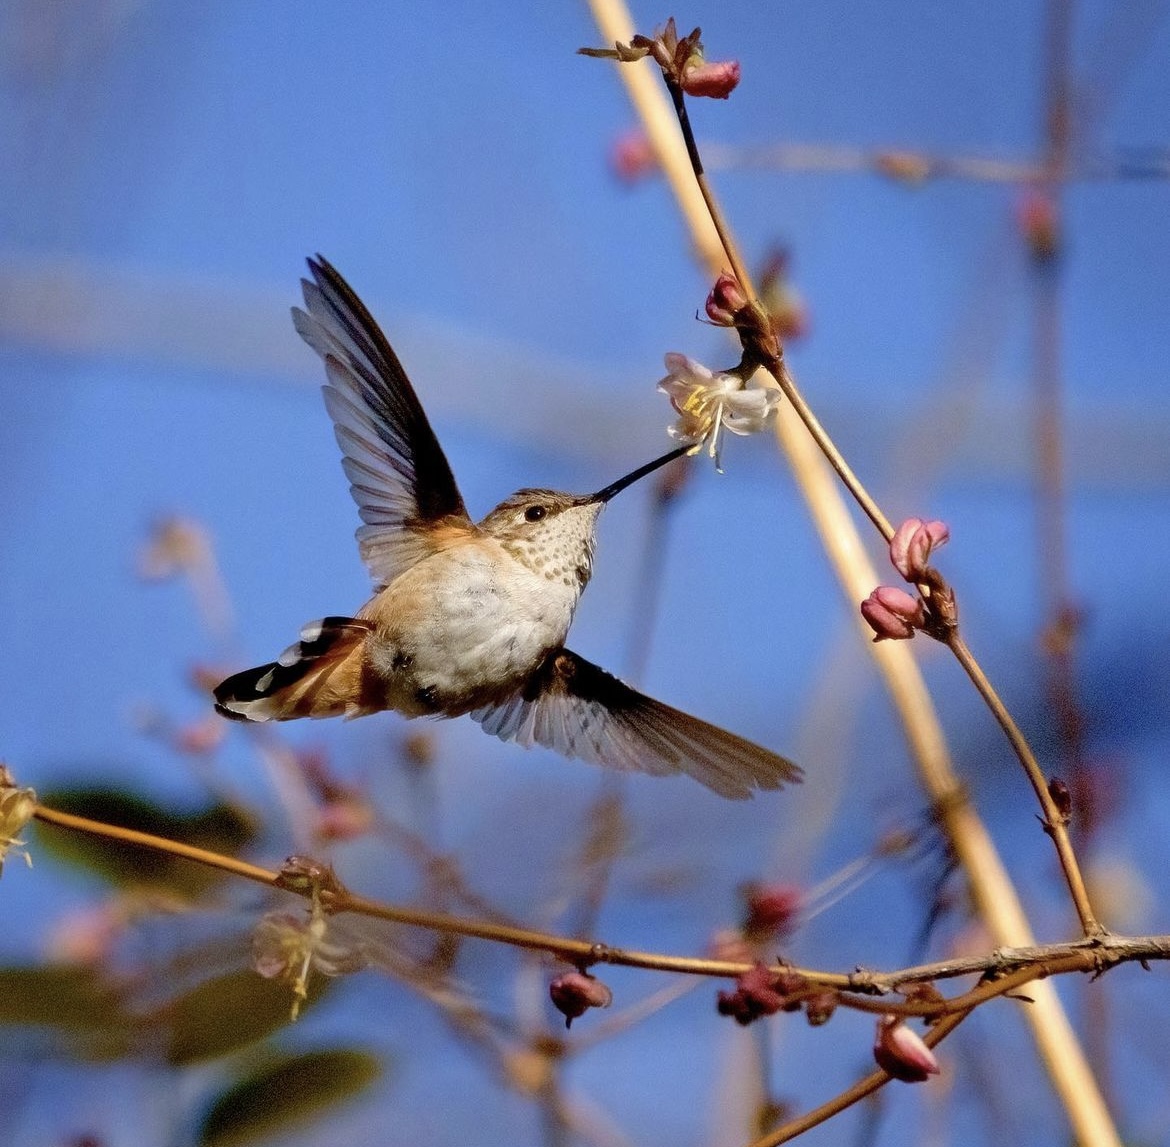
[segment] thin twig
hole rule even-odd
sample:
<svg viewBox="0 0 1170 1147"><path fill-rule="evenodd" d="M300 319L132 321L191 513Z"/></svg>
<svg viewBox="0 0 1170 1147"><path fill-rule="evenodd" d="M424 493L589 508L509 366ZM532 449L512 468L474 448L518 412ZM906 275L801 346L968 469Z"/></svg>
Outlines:
<svg viewBox="0 0 1170 1147"><path fill-rule="evenodd" d="M1051 171L1045 161L987 156L939 154L898 147L868 149L855 146L790 143L739 146L707 141L702 149L706 171L767 170L798 174L875 174L912 188L946 179L972 183L1028 185L1042 181ZM1170 156L1165 149L1122 149L1065 164L1062 176L1062 184L1170 179Z"/></svg>
<svg viewBox="0 0 1170 1147"><path fill-rule="evenodd" d="M64 828L82 832L110 840L141 846L180 857L260 883L274 886L278 885L279 873L208 850L136 830L107 824L84 817L60 811L38 804L34 813L35 819Z"/></svg>
<svg viewBox="0 0 1170 1147"><path fill-rule="evenodd" d="M1052 837L1084 935L1091 937L1101 934L1103 929L1095 917L1068 832L1066 817L1057 807L1050 793L1043 773L1031 750L1030 746L961 636L956 629L948 640L949 647L1005 733L1033 788L1044 813L1044 830Z"/></svg>
<svg viewBox="0 0 1170 1147"><path fill-rule="evenodd" d="M819 1107L783 1124L778 1128L752 1142L751 1147L776 1147L819 1125L874 1093L891 1081L892 1077L884 1071L878 1070L867 1076L847 1090ZM942 1020L931 1029L924 1038L928 1046L934 1047L955 1029L971 1012L966 1011Z"/></svg>

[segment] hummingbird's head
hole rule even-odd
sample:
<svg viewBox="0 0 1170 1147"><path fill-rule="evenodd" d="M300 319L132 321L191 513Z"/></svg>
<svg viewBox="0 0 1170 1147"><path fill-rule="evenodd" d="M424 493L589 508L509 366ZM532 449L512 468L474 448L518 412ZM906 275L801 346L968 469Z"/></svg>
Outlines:
<svg viewBox="0 0 1170 1147"><path fill-rule="evenodd" d="M688 443L635 470L593 494L573 495L547 489L521 489L503 501L480 522L481 529L499 540L512 555L533 571L543 573L546 578L582 590L591 576L597 519L606 503L618 493L642 477L687 452L692 447Z"/></svg>
<svg viewBox="0 0 1170 1147"><path fill-rule="evenodd" d="M480 527L501 542L510 554L530 569L553 581L562 581L568 586L583 589L591 576L596 523L604 503L592 495L580 496L540 488L519 490L501 503L480 522Z"/></svg>

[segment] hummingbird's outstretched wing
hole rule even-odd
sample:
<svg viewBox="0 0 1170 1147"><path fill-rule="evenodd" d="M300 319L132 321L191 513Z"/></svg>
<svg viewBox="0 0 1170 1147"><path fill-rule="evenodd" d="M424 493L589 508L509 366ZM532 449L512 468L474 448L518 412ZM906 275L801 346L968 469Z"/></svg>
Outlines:
<svg viewBox="0 0 1170 1147"><path fill-rule="evenodd" d="M357 531L360 553L378 587L386 585L404 570L432 552L442 524L456 529L473 528L446 458L398 358L367 309L340 274L321 256L307 261L313 281L301 280L306 310L293 307L293 322L299 334L324 360L329 382L322 391L343 455L343 466L364 524Z"/></svg>
<svg viewBox="0 0 1170 1147"><path fill-rule="evenodd" d="M645 696L569 650L562 649L550 655L520 692L497 704L477 709L470 714L489 733L527 747L537 743L568 756L613 768L662 775L684 772L726 798L746 799L757 789L776 789L803 776L797 765L744 739Z"/></svg>

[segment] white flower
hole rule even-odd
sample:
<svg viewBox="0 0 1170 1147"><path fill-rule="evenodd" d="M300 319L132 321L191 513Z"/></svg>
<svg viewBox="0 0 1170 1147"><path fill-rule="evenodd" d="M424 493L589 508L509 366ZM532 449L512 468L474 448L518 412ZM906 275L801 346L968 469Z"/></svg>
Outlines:
<svg viewBox="0 0 1170 1147"><path fill-rule="evenodd" d="M736 435L747 435L764 429L773 418L781 398L781 392L775 387L756 383L754 379L746 384L737 375L713 371L682 354L668 353L664 359L669 374L658 383L658 390L667 395L680 417L668 430L675 439L694 441L696 450L706 443L709 455L720 469L720 432L723 427Z"/></svg>
<svg viewBox="0 0 1170 1147"><path fill-rule="evenodd" d="M19 834L32 817L36 808L36 795L33 789L17 787L7 766L0 764L0 870L5 856L11 850L20 851L31 868L31 858L24 848L24 841L19 838Z"/></svg>

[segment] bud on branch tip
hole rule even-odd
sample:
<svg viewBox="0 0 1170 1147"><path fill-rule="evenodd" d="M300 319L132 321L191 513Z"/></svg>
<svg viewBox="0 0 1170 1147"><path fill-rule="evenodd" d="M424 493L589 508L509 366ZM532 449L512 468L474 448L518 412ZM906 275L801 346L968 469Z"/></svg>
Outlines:
<svg viewBox="0 0 1170 1147"><path fill-rule="evenodd" d="M713 324L728 327L736 327L744 320L749 301L739 282L734 275L724 271L719 276L706 300L705 309L708 318Z"/></svg>
<svg viewBox="0 0 1170 1147"><path fill-rule="evenodd" d="M701 40L701 31L696 27L687 37L679 38L673 16L652 38L636 34L629 43L615 42L613 48L580 48L577 53L595 58L612 59L622 63L635 62L649 56L659 65L667 81L691 96L726 99L739 83L741 71L739 61L706 61Z"/></svg>
<svg viewBox="0 0 1170 1147"><path fill-rule="evenodd" d="M909 518L902 522L889 542L890 559L896 570L908 581L915 584L925 581L932 551L949 541L949 529L945 523L937 520L926 522L918 518Z"/></svg>
<svg viewBox="0 0 1170 1147"><path fill-rule="evenodd" d="M899 1016L887 1015L878 1019L873 1053L878 1066L895 1078L905 1082L924 1082L932 1075L940 1073L938 1061L930 1049L918 1034L907 1026Z"/></svg>

